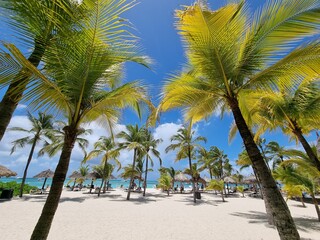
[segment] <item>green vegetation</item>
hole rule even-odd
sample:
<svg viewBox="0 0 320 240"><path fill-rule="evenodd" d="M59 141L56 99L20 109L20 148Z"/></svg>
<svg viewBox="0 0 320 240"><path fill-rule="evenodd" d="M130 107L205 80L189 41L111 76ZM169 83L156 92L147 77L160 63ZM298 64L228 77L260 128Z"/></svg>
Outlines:
<svg viewBox="0 0 320 240"><path fill-rule="evenodd" d="M18 196L20 194L21 188L21 184L13 181L12 182L8 182L4 183L5 182L0 182L0 189L12 189L14 190L13 194L14 196ZM29 194L30 192L30 190L34 190L38 188L37 187L26 184L24 184L23 190L23 194Z"/></svg>

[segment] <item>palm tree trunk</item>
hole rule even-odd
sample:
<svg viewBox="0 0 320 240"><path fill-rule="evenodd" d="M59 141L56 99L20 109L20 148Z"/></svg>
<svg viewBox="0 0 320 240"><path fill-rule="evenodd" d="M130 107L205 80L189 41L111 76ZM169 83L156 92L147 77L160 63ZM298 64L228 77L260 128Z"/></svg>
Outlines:
<svg viewBox="0 0 320 240"><path fill-rule="evenodd" d="M302 206L305 208L306 207L303 199L303 194L300 198L301 200Z"/></svg>
<svg viewBox="0 0 320 240"><path fill-rule="evenodd" d="M147 178L148 168L148 164L149 156L148 158L148 153L147 151L146 160L146 168L145 172L144 187L143 196L145 196L147 183Z"/></svg>
<svg viewBox="0 0 320 240"><path fill-rule="evenodd" d="M192 166L191 157L191 153L190 146L188 150L188 155L189 165L190 171L192 175L192 187L193 193L194 203L196 203L196 196L195 187L195 183L193 175Z"/></svg>
<svg viewBox="0 0 320 240"><path fill-rule="evenodd" d="M68 170L71 154L73 149L77 134L77 129L74 127L68 126L64 127L65 135L64 139L64 143L60 158L53 177L52 185L49 192L47 199L44 206L40 217L34 229L30 240L46 240L48 236L54 216L58 206L67 172Z"/></svg>
<svg viewBox="0 0 320 240"><path fill-rule="evenodd" d="M28 158L26 166L24 172L21 185L20 188L20 192L19 197L21 198L23 195L23 191L25 183L25 182L27 175L28 168L31 162L34 151L38 138L38 136L35 136L30 152Z"/></svg>
<svg viewBox="0 0 320 240"><path fill-rule="evenodd" d="M311 147L305 138L302 133L301 128L295 126L295 130L294 128L293 132L297 137L305 150L308 156L319 171L320 171L320 162L316 155L313 151Z"/></svg>
<svg viewBox="0 0 320 240"><path fill-rule="evenodd" d="M105 185L104 192L105 193L107 189L108 192L109 188L109 178L108 178Z"/></svg>
<svg viewBox="0 0 320 240"><path fill-rule="evenodd" d="M47 179L46 177L42 186L42 189L43 191L45 186Z"/></svg>
<svg viewBox="0 0 320 240"><path fill-rule="evenodd" d="M21 77L23 70L21 70L10 84L0 104L0 141L1 141L9 124L9 123L16 108L23 95L23 93L28 83L29 75L25 74ZM34 49L32 53L28 59L33 66L38 67L38 66L45 51L45 45L39 41L35 40L35 44Z"/></svg>
<svg viewBox="0 0 320 240"><path fill-rule="evenodd" d="M89 193L93 192L92 191L93 179L93 177L91 181Z"/></svg>
<svg viewBox="0 0 320 240"><path fill-rule="evenodd" d="M247 152L251 160L253 168L261 182L262 187L264 191L264 199L266 206L270 207L272 215L274 219L275 227L276 225L281 240L299 240L300 237L287 205L286 204L276 184L276 183L267 167L265 162L253 138L252 134L247 125L242 115L237 99L233 98L229 98L228 102L233 114L237 127L242 138Z"/></svg>
<svg viewBox="0 0 320 240"><path fill-rule="evenodd" d="M103 177L101 183L98 193L98 197L100 197L101 191L102 188L105 181L105 180Z"/></svg>
<svg viewBox="0 0 320 240"><path fill-rule="evenodd" d="M222 200L224 202L225 202L223 189L221 192Z"/></svg>
<svg viewBox="0 0 320 240"><path fill-rule="evenodd" d="M135 147L134 152L133 163L132 167L132 171L129 185L128 190L127 196L127 200L130 200L131 189L132 183L133 185L134 175L134 171L136 159L136 151L137 151Z"/></svg>
<svg viewBox="0 0 320 240"><path fill-rule="evenodd" d="M310 194L312 198L313 202L314 203L318 218L319 223L320 221L320 212L318 204L317 199L316 199L314 194Z"/></svg>

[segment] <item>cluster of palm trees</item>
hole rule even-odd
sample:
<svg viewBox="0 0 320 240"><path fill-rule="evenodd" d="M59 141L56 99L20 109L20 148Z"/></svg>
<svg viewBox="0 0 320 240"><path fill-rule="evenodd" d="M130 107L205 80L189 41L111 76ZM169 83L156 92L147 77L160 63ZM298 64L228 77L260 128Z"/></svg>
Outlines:
<svg viewBox="0 0 320 240"><path fill-rule="evenodd" d="M109 129L111 134L123 108L132 107L140 117L144 105L150 109L149 123L155 123L161 112L174 108L182 108L189 126L200 120L207 118L218 109L222 113L230 111L235 121L231 136L238 131L243 140L246 151L262 187L266 206L273 218L281 239L299 239L299 235L288 208L265 161L257 140L266 130L280 129L301 143L313 167L320 171L320 161L303 135L320 127L320 96L319 85L320 45L317 39L298 47L302 39L319 33L319 0L280 1L270 0L253 18L248 12L247 2L232 3L212 12L204 0L176 12L176 25L183 40L188 62L182 71L167 81L162 90L162 96L158 109L153 106L142 83L135 81L121 84L121 74L125 62L132 61L148 67L148 58L140 54L136 37L131 34L129 21L123 19L122 14L135 5L124 0L85 0L81 1L61 0L0 0L0 7L7 25L18 35L21 45L33 50L28 59L13 43L3 43L0 52L0 87L8 87L0 104L0 135L1 139L20 100L28 103L30 109L51 113L56 117L64 116L67 124L61 129L60 154L51 189L31 239L46 239L58 204L74 145L80 135L84 133L83 124L97 120ZM148 166L149 152L153 150L152 144L147 147L141 148L139 127L132 126L118 136L126 140L119 146L135 151L130 176L130 184L134 178L136 162L144 155ZM177 159L187 158L192 173L192 154L197 145L192 146L190 127L180 131L173 140L181 141L180 145L173 144L168 150L180 148ZM282 169L289 171L299 168L311 169L295 163ZM189 131L184 140L180 134L184 131ZM134 130L136 135L127 134Z"/></svg>

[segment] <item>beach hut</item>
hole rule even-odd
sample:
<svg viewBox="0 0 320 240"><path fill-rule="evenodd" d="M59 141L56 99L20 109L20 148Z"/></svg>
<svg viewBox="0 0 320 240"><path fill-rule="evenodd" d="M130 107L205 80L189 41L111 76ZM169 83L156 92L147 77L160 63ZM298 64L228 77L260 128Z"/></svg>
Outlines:
<svg viewBox="0 0 320 240"><path fill-rule="evenodd" d="M4 166L2 165L0 165L0 177L7 177L16 176L17 174L16 172L12 171Z"/></svg>
<svg viewBox="0 0 320 240"><path fill-rule="evenodd" d="M47 180L47 178L52 178L54 176L54 172L49 169L44 171L43 171L33 177L34 178L44 178L44 182L41 189L44 190L45 185Z"/></svg>

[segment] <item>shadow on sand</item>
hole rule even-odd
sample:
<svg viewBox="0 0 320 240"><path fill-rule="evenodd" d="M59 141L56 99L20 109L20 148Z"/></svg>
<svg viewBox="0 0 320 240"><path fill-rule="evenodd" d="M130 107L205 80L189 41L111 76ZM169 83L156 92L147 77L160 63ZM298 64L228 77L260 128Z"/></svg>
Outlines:
<svg viewBox="0 0 320 240"><path fill-rule="evenodd" d="M320 233L320 225L316 218L302 217L295 217L294 220L299 231L308 232L309 232L309 230L319 231ZM267 219L267 214L262 212L252 211L248 212L250 213L246 213L240 212L232 213L231 215L235 216L249 219L249 223L256 223L265 224L267 228L268 226L269 228L273 228L275 227L269 225Z"/></svg>

